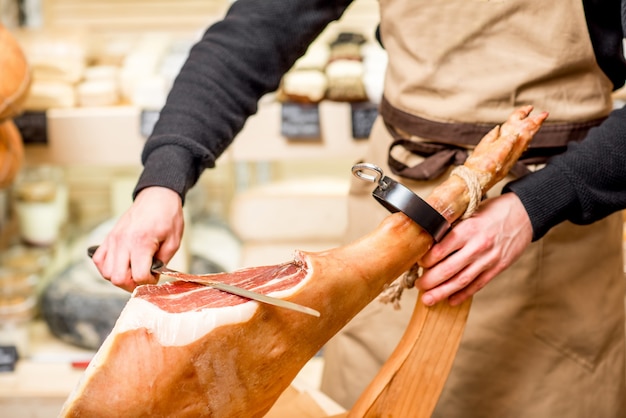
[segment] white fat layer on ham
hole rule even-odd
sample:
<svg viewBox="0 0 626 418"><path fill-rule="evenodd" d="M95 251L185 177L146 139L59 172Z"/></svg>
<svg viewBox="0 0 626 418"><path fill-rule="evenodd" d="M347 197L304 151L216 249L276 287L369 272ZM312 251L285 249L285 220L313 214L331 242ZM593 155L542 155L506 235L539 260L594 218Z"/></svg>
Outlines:
<svg viewBox="0 0 626 418"><path fill-rule="evenodd" d="M282 290L278 290L271 292L267 293L267 295L276 298L280 299L284 299L296 293L300 288L304 287L305 283L308 282L311 276L310 271L309 274L296 285ZM271 287L275 285L279 285L282 279L278 278L279 279L274 279L261 286L260 289L263 289L263 287Z"/></svg>
<svg viewBox="0 0 626 418"><path fill-rule="evenodd" d="M116 323L116 333L145 328L154 335L162 346L180 346L187 345L201 338L219 326L244 322L250 320L258 307L258 302L251 301L233 306L210 308L194 311L175 313L166 312L149 302L138 298L131 298Z"/></svg>
<svg viewBox="0 0 626 418"><path fill-rule="evenodd" d="M154 335L162 346L182 346L192 343L201 338L219 326L249 321L258 307L258 302L252 301L232 306L202 309L203 310L177 313L170 313L162 310L148 301L133 297L128 302L117 321L114 330L105 340L94 357L64 405L64 409L70 407L68 401L76 397L85 388L90 376L106 362L107 354L111 348L116 336L125 332L144 328Z"/></svg>

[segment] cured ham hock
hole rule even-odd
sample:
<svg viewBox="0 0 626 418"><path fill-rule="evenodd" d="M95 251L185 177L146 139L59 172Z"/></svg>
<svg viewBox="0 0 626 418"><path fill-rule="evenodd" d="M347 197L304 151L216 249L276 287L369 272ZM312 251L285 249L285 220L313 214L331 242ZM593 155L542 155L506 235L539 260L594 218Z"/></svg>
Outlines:
<svg viewBox="0 0 626 418"><path fill-rule="evenodd" d="M322 313L319 318L230 295L200 284L179 281L137 287L110 335L100 348L74 391L66 401L61 417L261 417L268 411L302 368L348 321L380 294L383 289L415 264L433 243L432 237L400 211L388 216L369 234L345 246L318 253L296 251L293 261L274 266L254 267L207 277L311 307ZM503 125L496 127L484 137L464 165L476 175L483 193L504 177L526 147L548 114L529 115L533 107L527 106L516 110ZM452 175L424 199L451 223L464 214L470 198L467 184L459 177ZM383 369L383 383L369 388L368 399L376 400L394 376ZM366 403L355 416L373 414ZM416 402L416 393L411 393L412 403Z"/></svg>

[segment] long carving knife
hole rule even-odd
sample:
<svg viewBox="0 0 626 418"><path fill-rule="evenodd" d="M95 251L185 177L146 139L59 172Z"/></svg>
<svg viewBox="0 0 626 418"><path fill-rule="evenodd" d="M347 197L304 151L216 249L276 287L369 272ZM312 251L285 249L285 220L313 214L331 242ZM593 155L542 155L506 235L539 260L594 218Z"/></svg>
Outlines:
<svg viewBox="0 0 626 418"><path fill-rule="evenodd" d="M249 299L276 306L296 311L317 317L321 314L316 310L296 303L273 297L229 284L212 280L206 275L197 275L185 273L170 269L160 260L154 259L151 267L151 271L158 274L163 274L185 281L193 282L211 287L221 291L240 296ZM92 246L86 251L91 258L99 246Z"/></svg>

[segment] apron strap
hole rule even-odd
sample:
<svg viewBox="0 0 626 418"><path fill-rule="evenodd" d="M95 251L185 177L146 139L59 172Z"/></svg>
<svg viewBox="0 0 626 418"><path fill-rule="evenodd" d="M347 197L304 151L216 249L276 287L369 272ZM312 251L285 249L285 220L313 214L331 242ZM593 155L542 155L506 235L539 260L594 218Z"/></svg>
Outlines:
<svg viewBox="0 0 626 418"><path fill-rule="evenodd" d="M393 174L416 180L427 180L435 178L444 173L450 165L462 165L468 157L468 150L475 146L496 125L490 124L452 123L438 122L422 118L394 108L383 96L380 107L380 113L390 134L394 139L389 149L388 164ZM584 122L572 123L544 124L531 142L528 149L520 158L510 172L516 177L520 177L530 172L526 165L545 163L548 159L565 151L568 142L583 140L589 130L603 122L607 118L600 118ZM391 152L398 145L413 154L425 157L422 162L414 166L410 167L394 158ZM429 142L409 140L406 136L416 136L422 138L429 138Z"/></svg>
<svg viewBox="0 0 626 418"><path fill-rule="evenodd" d="M468 156L467 150L463 148L432 143L416 142L401 138L393 141L389 149L388 158L388 163L389 167L394 174L407 178L418 180L426 180L436 178L443 174L450 165L460 165L464 163ZM408 166L396 159L392 155L392 150L397 147L401 147L413 154L421 156L425 158L422 162L413 166Z"/></svg>

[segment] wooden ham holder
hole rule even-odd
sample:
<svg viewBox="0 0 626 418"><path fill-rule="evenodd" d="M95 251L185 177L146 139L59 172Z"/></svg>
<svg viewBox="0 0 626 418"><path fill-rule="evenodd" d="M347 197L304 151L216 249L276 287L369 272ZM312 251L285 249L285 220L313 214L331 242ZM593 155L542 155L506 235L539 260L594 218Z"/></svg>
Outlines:
<svg viewBox="0 0 626 418"><path fill-rule="evenodd" d="M428 308L418 299L412 316L403 336L390 357L373 380L361 395L351 410L335 417L365 418L381 416L423 418L431 417L452 366L465 327L472 301L471 297L454 308L444 301ZM475 152L478 158L470 157L464 166L479 174L476 178L480 184L481 196L498 181L505 176L527 146L531 138L523 138L523 134L501 130L496 128L479 143L480 152ZM439 197L432 201L428 198L430 205L445 217L447 221L451 224L466 212L470 198L467 184L448 180L432 195ZM507 150L497 146L487 152L483 151L492 145L490 139L510 135L511 147ZM547 112L538 116L539 125L546 119ZM528 115L533 108L527 107L518 111Z"/></svg>
<svg viewBox="0 0 626 418"><path fill-rule="evenodd" d="M460 305L453 307L445 303L440 303L432 307L427 307L418 301L404 335L389 359L383 366L375 378L361 395L351 410L332 418L357 417L382 417L380 416L427 418L431 416L447 378L457 351L465 327L471 304L471 298Z"/></svg>

